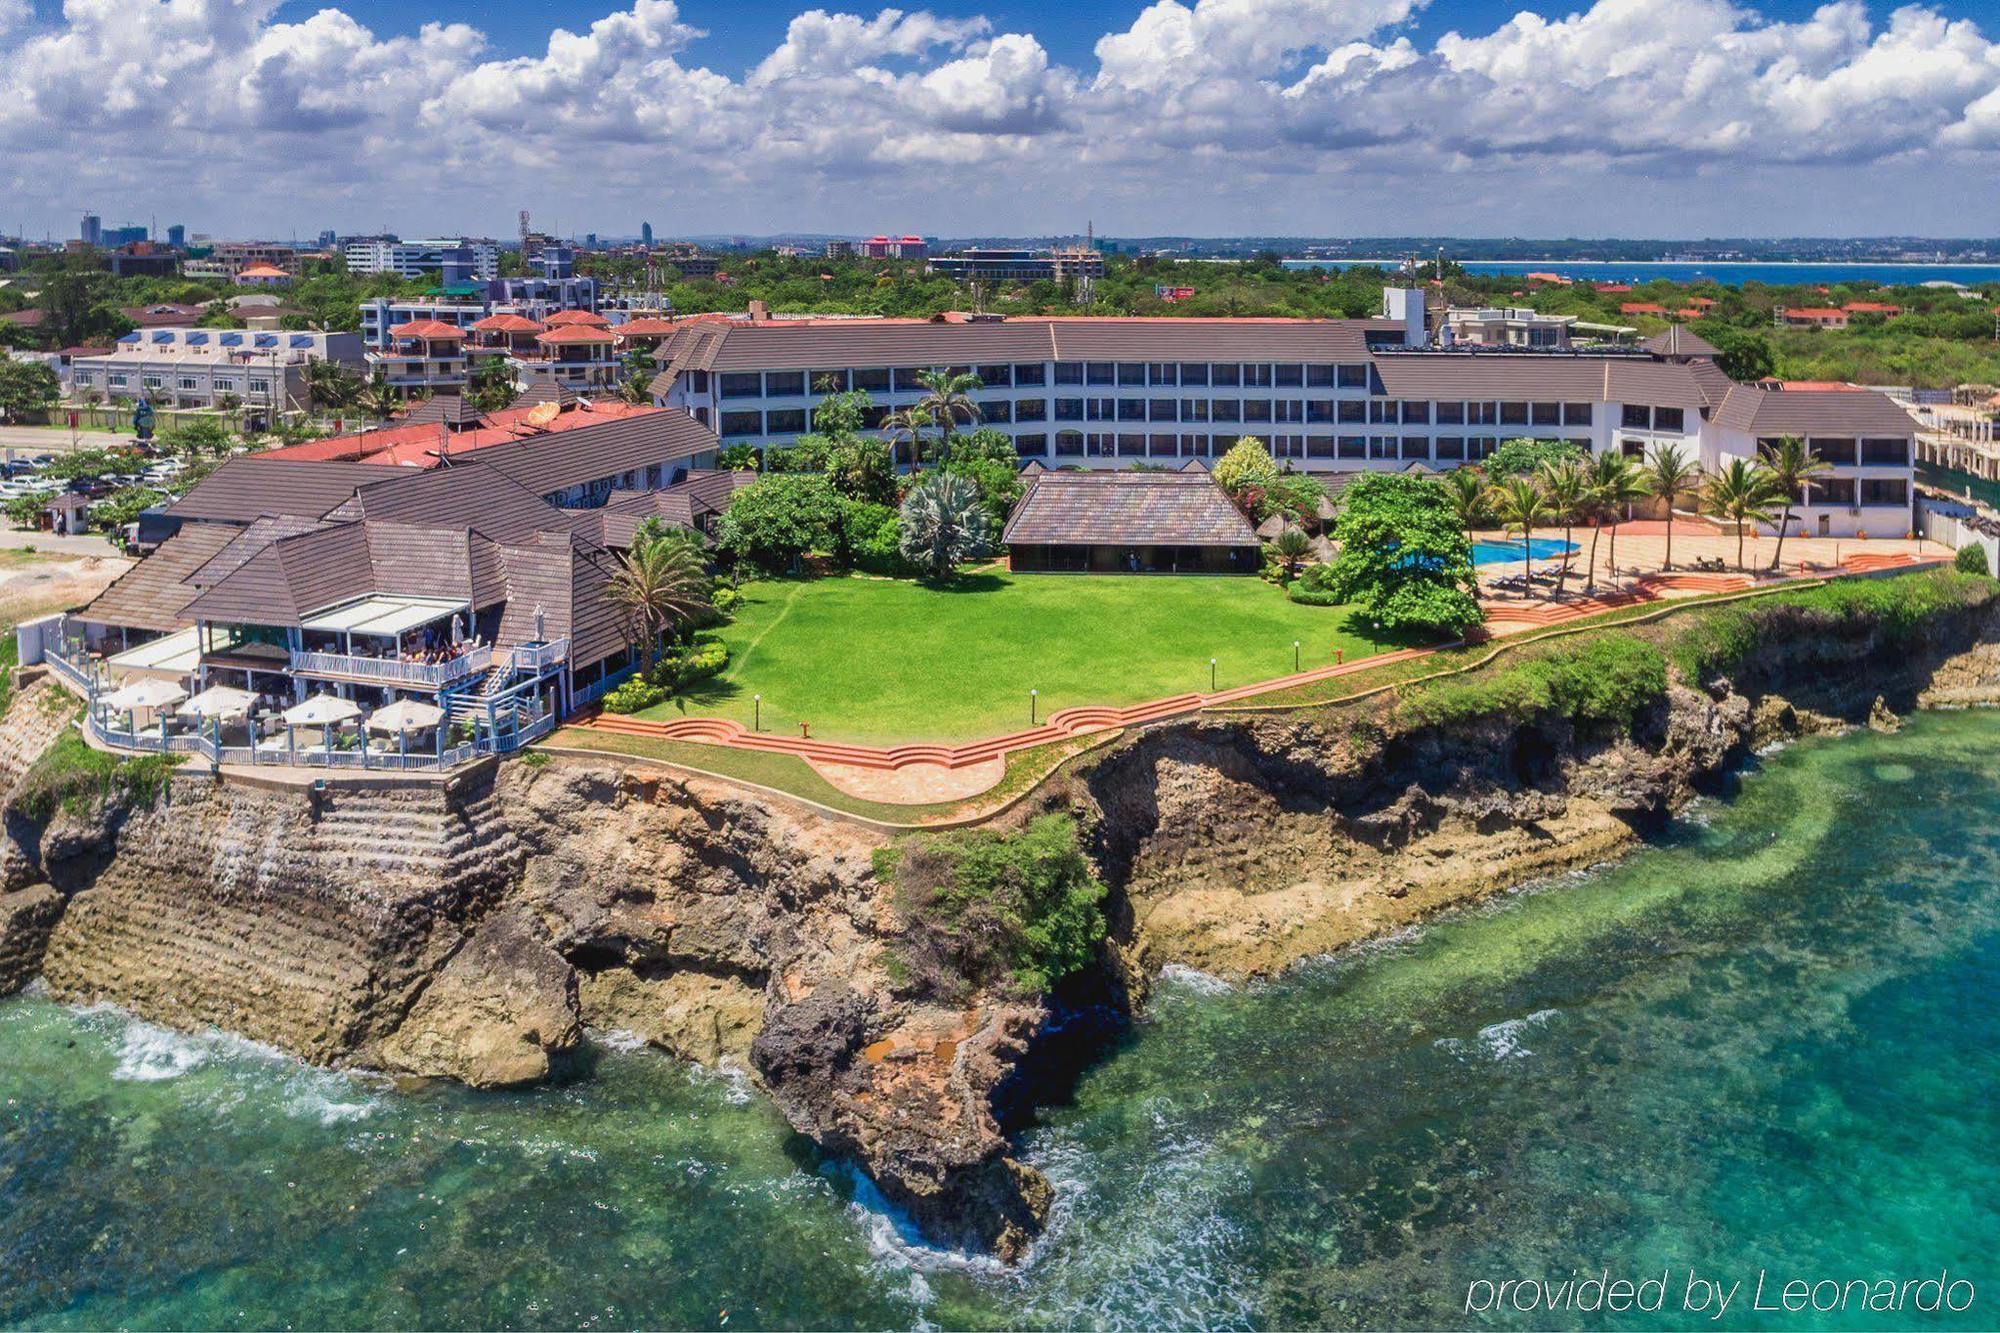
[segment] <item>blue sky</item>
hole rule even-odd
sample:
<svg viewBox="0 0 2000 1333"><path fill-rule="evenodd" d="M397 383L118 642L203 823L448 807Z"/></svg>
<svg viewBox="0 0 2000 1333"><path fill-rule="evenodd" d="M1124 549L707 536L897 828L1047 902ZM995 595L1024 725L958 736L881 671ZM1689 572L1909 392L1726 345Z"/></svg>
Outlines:
<svg viewBox="0 0 2000 1333"><path fill-rule="evenodd" d="M1848 0L1583 0L1526 11L1499 0L1159 0L1113 7L997 0L898 10L763 0L600 0L600 5L316 0L0 0L0 226L69 236L83 207L115 220L156 215L216 234L313 235L320 229L510 234L518 207L577 232L626 233L648 218L662 234L915 231L935 235L1049 234L1095 222L1101 234L1991 235L2000 216L2000 19L1991 0L1920 0L1898 7Z"/></svg>

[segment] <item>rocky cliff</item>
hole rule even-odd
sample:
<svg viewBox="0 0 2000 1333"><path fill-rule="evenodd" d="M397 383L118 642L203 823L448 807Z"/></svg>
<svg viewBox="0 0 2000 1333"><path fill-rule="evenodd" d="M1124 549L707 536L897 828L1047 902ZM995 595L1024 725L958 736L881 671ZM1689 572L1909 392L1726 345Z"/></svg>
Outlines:
<svg viewBox="0 0 2000 1333"><path fill-rule="evenodd" d="M1019 1256L1047 1216L1048 1184L1012 1155L1007 1129L1067 1032L1081 991L1101 1011L1127 1009L1148 972L1173 961L1228 975L1259 974L1409 923L1445 906L1618 852L1761 743L1909 706L1934 674L1953 691L1991 689L2000 670L1990 601L1935 616L1914 639L1871 623L1782 623L1725 678L1673 681L1616 725L1542 708L1414 726L1389 697L1351 708L1170 723L1123 738L1009 819L1058 808L1076 817L1110 896L1102 968L1041 999L978 993L950 1004L919 998L893 963L901 929L895 896L873 869L885 835L733 789L590 761L508 762L451 781L293 786L178 773L156 802L70 802L40 821L9 805L0 865L0 994L38 972L59 998L112 1000L162 1022L226 1027L321 1061L509 1087L563 1074L586 1028L628 1031L687 1061L746 1068L802 1134L863 1169L927 1234L949 1245ZM19 698L0 729L0 779L15 784L49 729Z"/></svg>

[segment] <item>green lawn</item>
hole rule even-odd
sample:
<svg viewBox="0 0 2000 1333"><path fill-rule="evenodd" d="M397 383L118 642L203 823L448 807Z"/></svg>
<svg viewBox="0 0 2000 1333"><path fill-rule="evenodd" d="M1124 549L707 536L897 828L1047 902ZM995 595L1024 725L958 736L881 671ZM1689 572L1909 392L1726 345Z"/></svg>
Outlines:
<svg viewBox="0 0 2000 1333"><path fill-rule="evenodd" d="M1209 658L1217 659L1215 679L1221 689L1291 673L1297 639L1303 668L1332 664L1337 648L1350 660L1405 645L1390 635L1369 632L1346 608L1314 608L1291 603L1280 589L1256 579L1223 577L1026 575L981 572L946 590L908 582L853 577L745 584L734 623L720 631L731 648L731 666L722 678L646 713L657 718L711 714L752 722L753 695L761 694L763 728L796 735L801 721L811 722L814 737L880 744L916 740L964 741L1028 726L1030 689L1039 690L1038 717L1079 704L1129 704L1210 687Z"/></svg>

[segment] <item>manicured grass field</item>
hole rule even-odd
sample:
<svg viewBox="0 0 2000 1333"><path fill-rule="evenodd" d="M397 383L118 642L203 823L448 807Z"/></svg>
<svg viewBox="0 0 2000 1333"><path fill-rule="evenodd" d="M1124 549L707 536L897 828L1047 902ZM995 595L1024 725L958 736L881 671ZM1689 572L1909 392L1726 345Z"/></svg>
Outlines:
<svg viewBox="0 0 2000 1333"><path fill-rule="evenodd" d="M752 723L754 695L761 693L763 729L797 735L802 721L811 723L813 737L879 744L918 740L965 741L1027 727L1031 688L1039 691L1037 717L1083 703L1124 705L1209 688L1211 656L1219 689L1290 674L1297 639L1303 668L1331 665L1339 648L1348 660L1407 645L1387 634L1372 633L1346 608L1302 607L1262 580L1234 577L1023 575L981 571L944 590L912 582L853 577L745 584L734 622L721 631L733 654L726 675L691 695L648 710L647 717L721 715Z"/></svg>

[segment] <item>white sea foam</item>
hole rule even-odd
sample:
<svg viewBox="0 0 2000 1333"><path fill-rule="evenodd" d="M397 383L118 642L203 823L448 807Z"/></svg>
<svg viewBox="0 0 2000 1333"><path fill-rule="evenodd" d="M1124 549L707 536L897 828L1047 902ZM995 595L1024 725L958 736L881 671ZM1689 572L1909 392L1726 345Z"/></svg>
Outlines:
<svg viewBox="0 0 2000 1333"><path fill-rule="evenodd" d="M209 1045L199 1038L135 1021L128 1026L119 1045L118 1060L111 1074L115 1080L148 1082L177 1078L207 1063L212 1053Z"/></svg>
<svg viewBox="0 0 2000 1333"><path fill-rule="evenodd" d="M1157 977L1161 984L1202 996L1213 996L1233 993L1237 988L1225 979L1181 963L1173 962L1165 965Z"/></svg>
<svg viewBox="0 0 2000 1333"><path fill-rule="evenodd" d="M648 1043L644 1037L631 1031L620 1029L586 1029L586 1035L591 1042L607 1050L624 1053L647 1049Z"/></svg>
<svg viewBox="0 0 2000 1333"><path fill-rule="evenodd" d="M852 1200L848 1208L859 1224L865 1246L876 1261L910 1269L916 1272L957 1271L993 1276L1006 1275L1009 1267L995 1256L977 1255L932 1244L923 1238L907 1215L884 1197L874 1182L847 1163L830 1163L821 1168L823 1174L839 1176L851 1181Z"/></svg>
<svg viewBox="0 0 2000 1333"><path fill-rule="evenodd" d="M1441 1038L1433 1043L1436 1048L1463 1059L1475 1056L1497 1061L1522 1059L1533 1055L1534 1051L1525 1044L1525 1038L1533 1030L1543 1027L1560 1013L1560 1009L1549 1008L1482 1027L1471 1040L1456 1038Z"/></svg>

